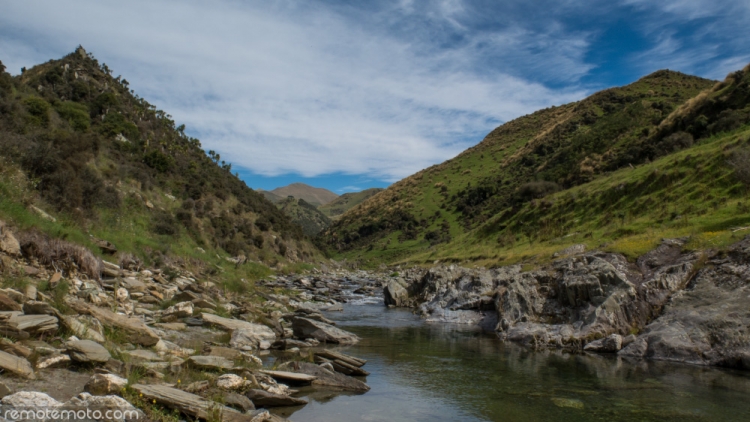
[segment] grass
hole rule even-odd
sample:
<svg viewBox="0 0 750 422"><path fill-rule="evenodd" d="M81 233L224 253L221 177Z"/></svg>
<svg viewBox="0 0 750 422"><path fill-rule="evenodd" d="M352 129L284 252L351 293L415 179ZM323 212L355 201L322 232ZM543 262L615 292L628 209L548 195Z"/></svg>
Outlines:
<svg viewBox="0 0 750 422"><path fill-rule="evenodd" d="M525 204L509 217L501 213L474 229L453 235L451 242L433 246L421 239L398 242L398 233L393 233L380 241L369 251L356 250L340 255L350 260L358 260L364 265L374 267L382 262L431 265L435 260L488 267L520 263L542 263L551 260L554 253L574 244L585 244L588 249L600 249L624 254L630 259L634 259L657 246L663 238L688 237L688 249L722 248L742 238L747 232L732 230L750 225L750 201L746 195L750 189L737 179L726 161L737 149L749 148L750 129L746 126L733 132L713 136L692 147L637 167L618 170L590 182Z"/></svg>

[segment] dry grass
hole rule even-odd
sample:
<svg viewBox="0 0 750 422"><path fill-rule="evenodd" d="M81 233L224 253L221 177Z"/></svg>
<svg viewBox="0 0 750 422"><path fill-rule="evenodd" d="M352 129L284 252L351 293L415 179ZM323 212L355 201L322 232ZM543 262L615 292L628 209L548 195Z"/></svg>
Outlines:
<svg viewBox="0 0 750 422"><path fill-rule="evenodd" d="M41 264L51 266L58 270L64 270L69 272L75 270L86 275L90 278L96 280L100 280L102 264L101 260L86 248L64 240L56 239L52 239L36 230L19 233L18 238L24 257L37 259Z"/></svg>

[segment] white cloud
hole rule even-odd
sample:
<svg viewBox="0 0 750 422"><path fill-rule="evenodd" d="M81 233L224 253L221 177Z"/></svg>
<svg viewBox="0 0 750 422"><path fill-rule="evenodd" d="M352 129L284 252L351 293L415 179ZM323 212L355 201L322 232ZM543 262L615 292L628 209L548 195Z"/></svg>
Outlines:
<svg viewBox="0 0 750 422"><path fill-rule="evenodd" d="M60 56L81 44L125 78L137 92L198 134L206 148L215 150L234 164L268 176L294 172L309 176L338 172L367 175L393 181L451 157L478 141L498 123L546 106L579 99L585 92L577 89L557 91L519 77L525 67L572 81L592 68L584 62L587 38L552 27L547 32L531 32L515 27L467 37L467 41L446 49L436 46L423 36L392 36L387 28L364 24L333 9L301 3L233 2L136 1L126 2L6 2L0 25L7 28L0 42L5 62L11 69ZM445 0L437 5L433 19L442 19L458 32L462 31L462 2ZM505 60L502 68L488 68L482 64L482 54ZM415 5L402 1L402 9L392 9L386 13L402 13Z"/></svg>

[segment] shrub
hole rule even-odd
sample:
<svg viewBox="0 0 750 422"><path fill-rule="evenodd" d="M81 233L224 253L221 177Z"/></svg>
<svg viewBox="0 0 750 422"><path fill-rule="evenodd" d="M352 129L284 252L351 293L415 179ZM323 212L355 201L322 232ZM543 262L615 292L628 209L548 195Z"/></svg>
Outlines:
<svg viewBox="0 0 750 422"><path fill-rule="evenodd" d="M260 249L263 247L264 241L262 234L258 234L253 237L253 242L256 247Z"/></svg>
<svg viewBox="0 0 750 422"><path fill-rule="evenodd" d="M173 164L173 159L165 154L157 150L152 150L144 156L144 163L148 166L162 173L166 172L170 169Z"/></svg>
<svg viewBox="0 0 750 422"><path fill-rule="evenodd" d="M518 188L517 192L518 198L525 202L534 199L541 198L549 194L559 191L560 187L557 183L546 181L536 181L523 184Z"/></svg>
<svg viewBox="0 0 750 422"><path fill-rule="evenodd" d="M69 101L58 103L58 104L55 108L61 118L67 121L74 130L79 131L85 131L89 129L90 125L90 118L86 107L80 104Z"/></svg>
<svg viewBox="0 0 750 422"><path fill-rule="evenodd" d="M168 235L170 236L175 235L179 232L179 228L177 222L171 214L165 211L161 211L154 214L152 222L154 232L160 235Z"/></svg>
<svg viewBox="0 0 750 422"><path fill-rule="evenodd" d="M32 122L37 124L44 125L48 123L49 119L48 112L50 108L50 104L43 99L35 96L31 96L24 100L24 104L28 112L32 118Z"/></svg>

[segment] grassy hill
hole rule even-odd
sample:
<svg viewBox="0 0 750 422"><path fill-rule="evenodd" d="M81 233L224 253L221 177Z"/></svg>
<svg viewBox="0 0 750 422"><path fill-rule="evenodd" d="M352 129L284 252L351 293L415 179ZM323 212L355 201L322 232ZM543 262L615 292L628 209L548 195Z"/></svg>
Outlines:
<svg viewBox="0 0 750 422"><path fill-rule="evenodd" d="M309 204L316 206L324 205L336 199L338 195L326 189L313 187L303 183L293 183L287 186L277 188L269 192L283 199L292 196L295 198L304 200Z"/></svg>
<svg viewBox="0 0 750 422"><path fill-rule="evenodd" d="M359 192L345 193L334 200L317 208L325 215L334 220L338 218L350 209L358 205L378 193L385 189L380 188L371 188Z"/></svg>
<svg viewBox="0 0 750 422"><path fill-rule="evenodd" d="M721 83L669 71L659 71L627 86L605 90L576 103L545 109L502 125L490 133L481 143L445 163L434 166L403 180L343 215L323 236L331 251L367 262L432 261L436 259L456 261L473 260L488 266L547 256L569 244L583 243L633 254L654 245L659 235L694 235L694 239L721 239L732 236L728 229L750 223L742 177L742 158L746 151L746 124L748 120L748 69L733 74Z"/></svg>
<svg viewBox="0 0 750 422"><path fill-rule="evenodd" d="M273 193L270 191L262 190L258 190L258 192L264 196L267 200L275 204L276 204L287 197L282 197Z"/></svg>
<svg viewBox="0 0 750 422"><path fill-rule="evenodd" d="M127 252L149 263L173 259L201 261L207 268L225 264L223 257L245 254L248 259L274 265L313 259L318 253L299 227L260 194L247 187L214 151L204 152L199 140L185 135L185 125L178 126L167 113L153 106L130 90L126 79L113 76L109 68L79 47L75 52L24 71L14 78L0 69L0 217L23 230L39 230L53 237L63 237L96 249L96 240L105 240L115 244L121 253ZM43 210L52 217L46 218L36 210ZM248 274L238 273L238 279Z"/></svg>
<svg viewBox="0 0 750 422"><path fill-rule="evenodd" d="M314 237L323 230L330 226L331 220L316 207L308 203L303 199L297 199L293 197L287 197L276 204L284 214L291 218L294 223L302 227L304 233L310 237Z"/></svg>

